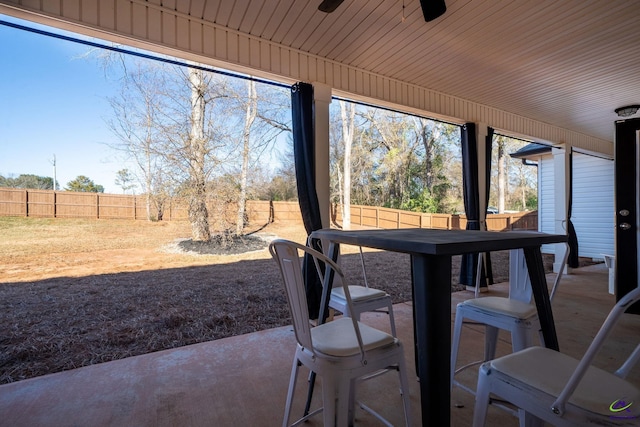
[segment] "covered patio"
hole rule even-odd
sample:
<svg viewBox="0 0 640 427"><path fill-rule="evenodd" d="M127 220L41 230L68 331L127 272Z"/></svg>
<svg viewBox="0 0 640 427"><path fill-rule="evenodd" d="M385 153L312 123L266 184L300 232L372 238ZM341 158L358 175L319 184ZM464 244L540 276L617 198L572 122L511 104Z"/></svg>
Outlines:
<svg viewBox="0 0 640 427"><path fill-rule="evenodd" d="M639 103L640 32L636 31L640 4L634 0L545 2L533 1L449 0L445 15L425 23L427 1L408 0L344 1L333 14L317 11L320 1L208 0L143 0L59 1L0 0L0 13L94 37L282 83L308 82L313 88L313 167L322 227L329 227L329 105L336 96L466 126L477 155L469 181L477 186L472 193L479 199L475 221L481 227L485 220L487 163L486 142L493 132L539 142L554 147L553 233L567 234L571 208L571 155L573 148L614 156L613 133L617 107ZM118 361L0 386L0 412L6 425L66 424L79 425L280 425L294 342L290 328L282 328ZM607 292L608 272L603 264L575 270L562 281L553 308L561 351L580 357L616 298ZM614 347L598 358L604 368L618 365L631 348L626 336L637 335L640 318L627 315L624 327L613 337ZM402 420L400 405L390 403L386 389L397 386L390 378L366 388L370 398L383 400L380 411L396 424ZM456 388L451 397L451 425L469 425L474 400ZM406 344L406 356L413 367L411 304L396 305L400 337ZM471 360L482 352L482 328L466 327L461 358ZM516 425L515 418L492 410L490 425ZM415 380L411 392L415 423L419 425L420 396ZM637 268L635 264L619 285L637 287ZM453 296L452 319L456 302L473 295L464 291ZM622 251L637 255L636 240ZM508 337L503 337L499 350L509 351ZM495 286L490 292L506 294L506 286ZM637 229L637 202L630 208ZM386 326L386 319L372 318L371 322ZM363 417L361 425L376 425Z"/></svg>
<svg viewBox="0 0 640 427"><path fill-rule="evenodd" d="M125 425L184 426L239 425L272 426L281 424L288 380L295 343L291 327L284 327L100 364L0 386L0 411L3 425L19 426L54 425L121 426ZM574 270L563 278L553 306L561 351L576 357L580 357L616 299L608 293L608 269L601 263ZM396 375L385 375L361 386L359 397L370 406L377 409L395 425L402 425L403 417L400 399L395 392L398 384ZM640 323L639 316L626 315L597 359L597 366L610 370L617 368L636 344L627 338L637 333ZM408 365L413 373L412 324L411 302L394 305L399 337L407 344L405 348ZM461 363L477 360L482 355L484 331L479 325L466 325L463 330ZM473 410L473 396L454 387L451 409L451 426L470 426ZM502 410L491 408L488 425L517 426L517 419ZM414 424L419 426L420 412L418 383L410 377L410 392ZM389 327L384 314L369 314L363 320L382 329ZM294 414L302 411L307 385L300 381ZM381 424L363 411L357 411L357 423L362 426ZM456 304L464 299L473 297L473 292L463 291L452 294L452 321ZM500 335L498 354L510 353L509 335ZM474 387L477 368L466 370L460 380ZM492 295L506 295L507 285L499 284L491 288ZM640 381L640 372L636 369L631 375L631 382ZM316 417L307 425L321 425L321 417ZM552 284L555 274L549 274L546 280ZM319 393L315 393L314 402L318 406Z"/></svg>

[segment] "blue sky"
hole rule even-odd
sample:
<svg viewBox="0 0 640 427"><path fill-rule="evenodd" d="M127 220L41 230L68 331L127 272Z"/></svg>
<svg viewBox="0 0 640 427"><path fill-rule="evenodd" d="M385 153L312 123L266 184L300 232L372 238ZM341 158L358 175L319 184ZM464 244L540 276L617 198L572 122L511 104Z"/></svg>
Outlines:
<svg viewBox="0 0 640 427"><path fill-rule="evenodd" d="M85 175L104 187L106 192L122 193L121 189L114 183L117 171L129 166L121 160L119 153L105 145L116 141L105 123L105 119L111 113L107 99L116 88L109 85L97 61L80 57L90 49L86 46L0 25L0 39L2 64L0 71L0 175L14 177L24 173L51 177L53 173L52 158L56 156L56 168L58 183L62 187L79 175ZM36 25L1 15L0 20L31 26ZM52 31L51 27L37 27Z"/></svg>

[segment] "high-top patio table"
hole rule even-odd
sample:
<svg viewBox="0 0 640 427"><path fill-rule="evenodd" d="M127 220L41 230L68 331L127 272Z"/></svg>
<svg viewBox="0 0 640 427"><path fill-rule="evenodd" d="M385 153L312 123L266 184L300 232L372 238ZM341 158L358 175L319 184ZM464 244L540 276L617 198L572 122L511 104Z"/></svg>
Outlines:
<svg viewBox="0 0 640 427"><path fill-rule="evenodd" d="M410 229L382 229L347 231L332 229L323 229L312 232L311 237L331 242L328 251L330 257L337 259L340 243L410 254L413 296L414 337L416 352L416 368L420 382L422 426L450 426L450 399L451 301L451 276L452 256L468 253L497 251L523 248L545 344L549 348L559 350L540 249L542 244L566 242L568 236L531 232L502 232L459 230ZM321 305L321 316L326 309L330 287L325 285Z"/></svg>

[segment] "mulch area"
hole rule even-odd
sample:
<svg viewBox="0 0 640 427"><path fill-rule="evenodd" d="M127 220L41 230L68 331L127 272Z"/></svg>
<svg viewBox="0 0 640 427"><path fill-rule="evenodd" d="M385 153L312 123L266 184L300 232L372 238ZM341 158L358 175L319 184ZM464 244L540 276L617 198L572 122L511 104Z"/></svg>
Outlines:
<svg viewBox="0 0 640 427"><path fill-rule="evenodd" d="M183 251L203 255L225 255L240 254L252 251L256 251L266 248L268 244L266 240L254 235L247 235L236 237L220 235L213 235L210 242L200 242L190 239L186 239L176 243Z"/></svg>
<svg viewBox="0 0 640 427"><path fill-rule="evenodd" d="M46 374L127 357L291 324L279 273L271 258L255 259L188 267L94 275L82 277L60 277L25 283L10 283L0 286L0 368L0 383L7 383ZM392 296L395 303L411 300L409 256L396 252L365 252L369 286L385 289ZM496 283L508 279L508 252L492 253L493 270ZM343 256L343 267L354 283L362 280L359 254L348 254ZM453 257L452 291L459 289L457 283L460 257ZM265 250L266 243L248 237L246 250ZM182 250L203 251L214 250L198 244L181 242ZM227 250L237 250L241 240ZM545 257L549 270L551 258Z"/></svg>

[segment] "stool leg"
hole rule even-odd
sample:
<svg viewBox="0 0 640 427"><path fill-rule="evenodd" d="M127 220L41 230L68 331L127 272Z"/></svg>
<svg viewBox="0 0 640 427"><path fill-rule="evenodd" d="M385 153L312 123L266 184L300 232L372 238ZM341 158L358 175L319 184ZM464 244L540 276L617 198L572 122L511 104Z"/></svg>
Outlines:
<svg viewBox="0 0 640 427"><path fill-rule="evenodd" d="M489 403L490 401L490 379L488 378L488 374L485 367L481 367L479 372L473 417L473 427L484 427Z"/></svg>
<svg viewBox="0 0 640 427"><path fill-rule="evenodd" d="M395 323L393 311L393 305L391 300L389 297L388 308L388 312L390 324L391 332L393 337L397 337Z"/></svg>
<svg viewBox="0 0 640 427"><path fill-rule="evenodd" d="M513 329L512 334L512 348L514 352L527 348L533 345L534 335L537 331L531 328L523 327Z"/></svg>
<svg viewBox="0 0 640 427"><path fill-rule="evenodd" d="M323 376L322 392L323 396L323 424L326 426L334 426L336 423L337 399L339 394L339 380L333 373L329 373Z"/></svg>
<svg viewBox="0 0 640 427"><path fill-rule="evenodd" d="M348 403L348 425L353 427L355 416L356 398L355 394L357 381L355 379L351 379L350 382L349 394Z"/></svg>
<svg viewBox="0 0 640 427"><path fill-rule="evenodd" d="M398 364L398 371L401 391L403 404L403 408L405 417L405 423L406 427L410 427L412 425L411 420L410 397L409 394L409 384L407 376L406 365L403 357L400 356Z"/></svg>
<svg viewBox="0 0 640 427"><path fill-rule="evenodd" d="M485 361L492 360L495 358L498 337L499 329L492 326L486 325L485 330Z"/></svg>
<svg viewBox="0 0 640 427"><path fill-rule="evenodd" d="M283 422L283 427L290 425L288 424L291 414L292 405L293 397L295 392L297 376L299 370L300 364L296 355L293 361L293 365L291 371L290 379L286 401L284 417Z"/></svg>
<svg viewBox="0 0 640 427"><path fill-rule="evenodd" d="M453 389L454 375L457 361L457 357L461 336L461 332L463 321L463 315L462 310L459 306L456 310L456 315L454 325L454 333L452 341L451 355L450 370L450 388Z"/></svg>
<svg viewBox="0 0 640 427"><path fill-rule="evenodd" d="M350 417L354 415L352 411L353 407L351 405L352 395L351 397L352 386L352 379L345 379L337 378L336 390L337 392L336 409L335 413L336 419L336 427L348 427ZM354 400L355 396L353 396Z"/></svg>
<svg viewBox="0 0 640 427"><path fill-rule="evenodd" d="M532 414L527 412L522 409L519 409L518 412L519 423L520 427L544 427L545 424L544 421L536 417Z"/></svg>

